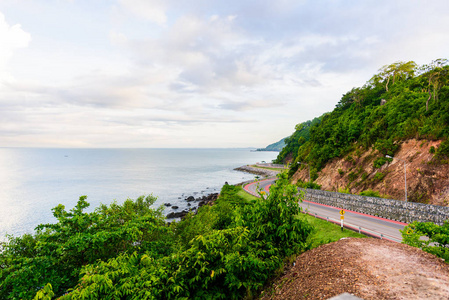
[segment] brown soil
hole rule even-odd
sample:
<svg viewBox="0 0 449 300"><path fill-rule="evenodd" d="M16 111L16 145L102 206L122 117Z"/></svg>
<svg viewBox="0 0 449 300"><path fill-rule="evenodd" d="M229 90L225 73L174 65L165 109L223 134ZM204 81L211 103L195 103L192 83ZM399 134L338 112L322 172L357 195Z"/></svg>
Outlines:
<svg viewBox="0 0 449 300"><path fill-rule="evenodd" d="M280 278L276 281L270 289L265 290L261 299L326 299L347 292L366 300L371 299L449 299L449 264L444 263L440 258L408 245L368 238L361 239L349 238L318 247L299 256L294 265Z"/></svg>
<svg viewBox="0 0 449 300"><path fill-rule="evenodd" d="M411 139L402 143L393 161L385 164L380 168L374 168L373 161L383 155L377 151L372 149L367 151L357 150L341 158L332 160L319 172L319 176L316 182L321 185L323 190L336 191L340 188L349 189L350 193L356 194L368 189L377 191L386 197L404 201L404 160L406 160L408 201L425 203L445 206L449 206L449 164L436 163L433 158L434 154L430 153L430 147L438 148L442 141L432 141ZM308 172L305 168L298 171L293 177L293 183L300 179L306 181L308 177ZM376 173L383 173L376 176Z"/></svg>

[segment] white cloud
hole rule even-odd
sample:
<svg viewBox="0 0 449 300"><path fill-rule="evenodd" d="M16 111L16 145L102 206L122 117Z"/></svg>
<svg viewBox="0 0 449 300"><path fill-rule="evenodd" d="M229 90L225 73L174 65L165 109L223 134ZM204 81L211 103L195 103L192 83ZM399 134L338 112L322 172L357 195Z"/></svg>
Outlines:
<svg viewBox="0 0 449 300"><path fill-rule="evenodd" d="M6 65L9 59L13 56L14 52L18 49L27 47L31 39L31 35L23 30L20 24L16 24L11 27L6 21L4 16L0 11L0 76L0 80L3 78L11 76L6 74Z"/></svg>
<svg viewBox="0 0 449 300"><path fill-rule="evenodd" d="M425 5L421 2L400 0L379 5L378 1L328 1L325 5L319 1L259 1L255 3L244 1L218 1L128 0L59 3L53 6L42 0L35 0L40 14L28 7L28 12L10 1L7 7L9 24L21 23L24 28L33 28L33 47L18 51L30 44L30 36L18 25L10 26L0 14L0 46L8 35L14 37L7 47L0 47L0 72L7 69L16 80L5 82L0 88L0 137L5 145L26 145L28 140L34 145L51 145L179 147L200 146L263 146L292 133L295 124L315 117L333 108L343 94L353 87L362 85L383 65L399 60L416 60L419 64L449 54L447 2L435 1ZM417 12L433 18L416 18Z"/></svg>
<svg viewBox="0 0 449 300"><path fill-rule="evenodd" d="M119 0L120 5L121 5L127 10L133 14L137 16L153 22L157 24L162 25L167 22L166 7L167 3L163 0Z"/></svg>

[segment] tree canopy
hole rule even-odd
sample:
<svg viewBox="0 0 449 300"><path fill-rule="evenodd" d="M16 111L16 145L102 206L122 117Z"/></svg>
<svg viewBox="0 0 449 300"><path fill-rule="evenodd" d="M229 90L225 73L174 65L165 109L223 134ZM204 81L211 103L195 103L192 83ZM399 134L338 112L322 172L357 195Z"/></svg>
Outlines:
<svg viewBox="0 0 449 300"><path fill-rule="evenodd" d="M235 186L225 185L215 205L201 207L196 215L190 213L180 222L166 223L161 210L152 208L155 198L151 196L126 201L122 204L102 205L90 213L84 211L89 206L85 196L81 197L75 207L67 212L62 204L53 209L57 223L39 225L33 235L28 234L20 237L11 237L0 245L0 299L7 299L86 299L237 299L254 294L281 268L286 257L301 252L309 247L307 239L313 228L300 215L296 188L288 183L286 174L282 174L270 190L269 196L263 195L261 199L249 201L239 197Z"/></svg>
<svg viewBox="0 0 449 300"><path fill-rule="evenodd" d="M320 117L320 122L311 125L306 134L303 127L299 126L291 137L287 139L285 147L276 160L281 161L290 155L293 159L293 168L297 167L296 162L304 162L308 163L318 170L324 167L327 162L333 158L342 156L358 147L368 148L372 146L379 149L385 154L393 155L398 148L397 144L401 141L411 138L426 139L443 139L442 143L436 154L442 156L449 155L449 68L447 59L438 59L428 65L418 66L413 62L398 62L384 67L363 86L355 88L343 95L333 111ZM299 135L307 135L307 139L299 141Z"/></svg>

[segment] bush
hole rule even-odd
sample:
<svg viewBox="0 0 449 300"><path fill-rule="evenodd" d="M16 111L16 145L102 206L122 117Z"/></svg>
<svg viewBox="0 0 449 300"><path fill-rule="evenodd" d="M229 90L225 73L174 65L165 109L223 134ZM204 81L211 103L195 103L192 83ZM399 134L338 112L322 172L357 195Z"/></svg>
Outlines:
<svg viewBox="0 0 449 300"><path fill-rule="evenodd" d="M379 192L368 189L368 190L363 191L359 193L359 195L373 197L378 197L380 198L381 196Z"/></svg>
<svg viewBox="0 0 449 300"><path fill-rule="evenodd" d="M367 179L368 175L366 172L363 172L362 177L362 181L363 181Z"/></svg>
<svg viewBox="0 0 449 300"><path fill-rule="evenodd" d="M341 193L350 194L350 189L348 188L338 188L338 192Z"/></svg>
<svg viewBox="0 0 449 300"><path fill-rule="evenodd" d="M446 220L441 226L430 222L419 222L415 221L408 225L401 231L403 239L403 243L418 248L442 258L449 264L449 220ZM422 239L423 236L428 239Z"/></svg>
<svg viewBox="0 0 449 300"><path fill-rule="evenodd" d="M358 176L356 172L351 172L348 174L348 178L349 182L350 182L354 181L357 177Z"/></svg>
<svg viewBox="0 0 449 300"><path fill-rule="evenodd" d="M320 190L322 186L314 182L308 182L298 181L296 185L299 187L303 188L307 188Z"/></svg>
<svg viewBox="0 0 449 300"><path fill-rule="evenodd" d="M35 235L24 235L20 237L10 237L8 241L0 244L0 299L32 299L38 289L51 283L50 287L46 287L46 294L50 288L57 295L61 295L78 283L80 269L87 264L94 264L100 260L107 260L120 254L147 251L152 251L155 257L171 252L173 238L165 224L161 209L156 210L151 208L156 198L150 195L133 200L128 199L121 206L113 202L110 206L102 205L90 213L83 211L90 205L86 200L87 196L82 196L72 210L66 211L64 205L59 205L53 209L53 214L59 222L55 224L42 224L37 226Z"/></svg>
<svg viewBox="0 0 449 300"><path fill-rule="evenodd" d="M377 158L373 163L374 168L379 168L385 164L386 162L390 162L393 160L389 158L387 158L382 156L382 157Z"/></svg>
<svg viewBox="0 0 449 300"><path fill-rule="evenodd" d="M378 172L374 175L373 180L378 181L384 180L382 179L387 175L381 172Z"/></svg>
<svg viewBox="0 0 449 300"><path fill-rule="evenodd" d="M262 195L261 199L248 201L237 196L238 189L232 186L224 186L220 196L213 206L203 206L196 215L191 214L178 223L166 224L160 210L154 210L149 207L153 201L154 197L140 198L135 201L128 200L122 205L101 206L92 213L82 212L88 205L83 196L75 208L68 212L61 205L53 209L59 223L39 225L37 235L25 235L19 238L11 238L0 246L0 299L31 299L35 296L40 299L50 299L57 296L60 300L78 299L232 299L251 298L282 267L284 259L311 248L308 238L313 228L301 217L296 186L288 184L287 174L283 173L272 187L268 196Z"/></svg>
<svg viewBox="0 0 449 300"><path fill-rule="evenodd" d="M438 157L442 158L444 157L448 157L449 155L449 140L445 140L447 141L442 142L439 146L437 151L436 152Z"/></svg>

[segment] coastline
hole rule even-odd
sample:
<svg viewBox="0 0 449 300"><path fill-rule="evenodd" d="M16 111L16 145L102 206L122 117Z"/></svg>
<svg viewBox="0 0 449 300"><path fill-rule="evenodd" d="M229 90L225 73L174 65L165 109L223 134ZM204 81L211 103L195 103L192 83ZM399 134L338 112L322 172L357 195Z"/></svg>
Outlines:
<svg viewBox="0 0 449 300"><path fill-rule="evenodd" d="M182 199L187 202L188 207L178 211L179 207L170 203L164 203L164 205L167 209L170 208L173 210L166 215L166 219L172 221L172 220L181 219L190 212L197 212L198 208L204 205L214 204L213 203L218 197L220 193L210 193L197 198L193 196L184 197L186 198ZM280 172L278 171L260 168L263 167L269 166L272 164L255 164L259 166L259 168L248 165L243 166L235 168L233 170L252 174L269 178L275 177ZM238 183L234 185L242 185L242 184L251 182L254 180L250 180L250 181ZM225 182L224 185L228 185L228 182Z"/></svg>
<svg viewBox="0 0 449 300"><path fill-rule="evenodd" d="M244 166L242 166L234 169L234 170L244 172L262 176L267 177L265 178L272 177L276 177L279 172L279 171L272 170L255 167L248 165ZM263 166L265 165L261 165L257 164L259 166Z"/></svg>

